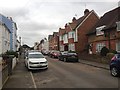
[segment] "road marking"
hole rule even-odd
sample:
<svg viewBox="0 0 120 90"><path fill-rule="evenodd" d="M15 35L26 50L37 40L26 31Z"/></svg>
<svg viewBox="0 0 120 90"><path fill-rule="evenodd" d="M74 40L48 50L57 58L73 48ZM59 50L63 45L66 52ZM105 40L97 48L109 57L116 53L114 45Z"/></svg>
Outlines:
<svg viewBox="0 0 120 90"><path fill-rule="evenodd" d="M30 76L31 75L34 87L35 88L37 88L34 78L32 72L30 72Z"/></svg>

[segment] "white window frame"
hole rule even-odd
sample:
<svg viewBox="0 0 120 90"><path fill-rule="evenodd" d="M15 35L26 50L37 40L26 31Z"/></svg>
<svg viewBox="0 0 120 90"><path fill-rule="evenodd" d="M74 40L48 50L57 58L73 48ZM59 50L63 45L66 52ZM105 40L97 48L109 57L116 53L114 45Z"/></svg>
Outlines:
<svg viewBox="0 0 120 90"><path fill-rule="evenodd" d="M62 41L63 40L63 36L61 36L63 35L59 36L59 41Z"/></svg>
<svg viewBox="0 0 120 90"><path fill-rule="evenodd" d="M103 47L106 46L105 43L97 43L96 46L96 52L100 52Z"/></svg>
<svg viewBox="0 0 120 90"><path fill-rule="evenodd" d="M69 38L74 38L74 36L75 32L72 31L68 33L68 38L71 39Z"/></svg>
<svg viewBox="0 0 120 90"><path fill-rule="evenodd" d="M116 22L117 26L117 31L120 31L120 21Z"/></svg>
<svg viewBox="0 0 120 90"><path fill-rule="evenodd" d="M68 34L64 34L63 36L63 40L64 44L67 43L68 43Z"/></svg>
<svg viewBox="0 0 120 90"><path fill-rule="evenodd" d="M116 51L120 52L120 42L119 40L116 44Z"/></svg>
<svg viewBox="0 0 120 90"><path fill-rule="evenodd" d="M74 44L69 44L69 51L72 50L70 51L75 51L75 44L73 43Z"/></svg>
<svg viewBox="0 0 120 90"><path fill-rule="evenodd" d="M102 29L106 27L104 24L103 26L97 27L96 30L96 36L103 35L104 33L105 32L100 30L104 30Z"/></svg>

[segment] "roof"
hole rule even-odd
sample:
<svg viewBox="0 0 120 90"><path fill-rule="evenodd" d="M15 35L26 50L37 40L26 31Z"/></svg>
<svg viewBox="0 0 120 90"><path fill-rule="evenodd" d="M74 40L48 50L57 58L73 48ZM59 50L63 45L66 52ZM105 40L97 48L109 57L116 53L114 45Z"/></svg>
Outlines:
<svg viewBox="0 0 120 90"><path fill-rule="evenodd" d="M53 35L49 35L48 38L48 40L52 39Z"/></svg>
<svg viewBox="0 0 120 90"><path fill-rule="evenodd" d="M59 28L59 35L63 35L65 33L65 29L61 28Z"/></svg>
<svg viewBox="0 0 120 90"><path fill-rule="evenodd" d="M95 34L96 32L96 28L104 25L107 26L103 29L105 30L109 29L110 31L110 28L116 27L116 22L119 21L120 21L120 7L118 7L110 11L105 13L100 19L97 23L90 31L87 35Z"/></svg>
<svg viewBox="0 0 120 90"><path fill-rule="evenodd" d="M0 19L1 22L5 24L5 25L8 29L8 31L9 29L11 33L13 29L12 26L13 21L12 21L6 17L1 14L0 15L1 18Z"/></svg>
<svg viewBox="0 0 120 90"><path fill-rule="evenodd" d="M8 31L10 34L11 32L7 26L6 25L6 24L0 21L0 25L4 25L5 29L6 27Z"/></svg>
<svg viewBox="0 0 120 90"><path fill-rule="evenodd" d="M93 11L89 11L87 14L75 20L77 21L70 23L69 24L73 31L74 30L83 22L83 20ZM85 9L85 11L86 11L86 10ZM73 16L73 18L74 18L74 17Z"/></svg>

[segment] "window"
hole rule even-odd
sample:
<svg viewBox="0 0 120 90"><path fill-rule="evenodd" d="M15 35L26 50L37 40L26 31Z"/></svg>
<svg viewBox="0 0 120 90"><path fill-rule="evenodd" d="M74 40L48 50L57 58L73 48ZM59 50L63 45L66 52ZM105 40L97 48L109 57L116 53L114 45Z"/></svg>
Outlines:
<svg viewBox="0 0 120 90"><path fill-rule="evenodd" d="M69 32L68 34L68 38L74 38L74 32Z"/></svg>
<svg viewBox="0 0 120 90"><path fill-rule="evenodd" d="M118 25L117 26L117 31L120 31L120 21L115 23Z"/></svg>
<svg viewBox="0 0 120 90"><path fill-rule="evenodd" d="M69 44L69 51L72 50L70 51L75 51L75 45L73 44Z"/></svg>
<svg viewBox="0 0 120 90"><path fill-rule="evenodd" d="M103 26L97 27L96 30L96 35L98 36L99 35L103 35L104 33L104 32L100 30L104 30L102 29L106 27L104 24Z"/></svg>
<svg viewBox="0 0 120 90"><path fill-rule="evenodd" d="M98 43L96 46L96 52L100 52L101 50L105 45L105 43Z"/></svg>
<svg viewBox="0 0 120 90"><path fill-rule="evenodd" d="M59 39L61 42L63 40L63 36L60 36Z"/></svg>
<svg viewBox="0 0 120 90"><path fill-rule="evenodd" d="M116 43L116 51L120 52L120 41Z"/></svg>
<svg viewBox="0 0 120 90"><path fill-rule="evenodd" d="M64 43L68 43L68 35L66 33L63 37Z"/></svg>
<svg viewBox="0 0 120 90"><path fill-rule="evenodd" d="M60 45L60 51L64 51L64 45Z"/></svg>

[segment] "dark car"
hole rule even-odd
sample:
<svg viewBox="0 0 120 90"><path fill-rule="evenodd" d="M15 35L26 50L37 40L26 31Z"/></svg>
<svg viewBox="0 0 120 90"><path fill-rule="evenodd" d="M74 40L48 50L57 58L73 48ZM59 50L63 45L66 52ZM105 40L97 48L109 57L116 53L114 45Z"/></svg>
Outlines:
<svg viewBox="0 0 120 90"><path fill-rule="evenodd" d="M64 52L60 52L59 59L60 60L66 62L71 61L78 62L79 60L78 56L76 52L74 52L62 51Z"/></svg>
<svg viewBox="0 0 120 90"><path fill-rule="evenodd" d="M110 69L111 75L117 77L115 76L120 76L120 53L116 54L115 54L113 58L111 60L110 65Z"/></svg>
<svg viewBox="0 0 120 90"><path fill-rule="evenodd" d="M60 54L60 52L58 51L51 51L49 55L50 55L50 57L54 58L58 58Z"/></svg>

